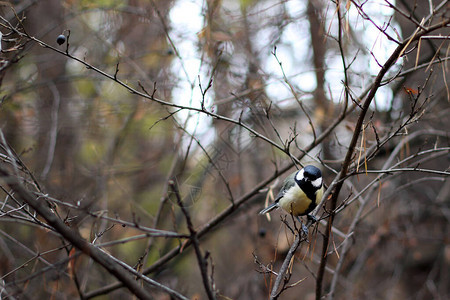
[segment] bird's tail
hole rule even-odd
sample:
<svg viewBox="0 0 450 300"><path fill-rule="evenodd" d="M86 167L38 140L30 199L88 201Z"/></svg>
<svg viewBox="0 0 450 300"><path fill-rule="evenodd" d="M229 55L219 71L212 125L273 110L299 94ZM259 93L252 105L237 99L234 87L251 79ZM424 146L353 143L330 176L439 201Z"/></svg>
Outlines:
<svg viewBox="0 0 450 300"><path fill-rule="evenodd" d="M278 202L275 202L273 203L264 209L259 212L259 214L265 214L270 212L275 209L279 207L279 206Z"/></svg>

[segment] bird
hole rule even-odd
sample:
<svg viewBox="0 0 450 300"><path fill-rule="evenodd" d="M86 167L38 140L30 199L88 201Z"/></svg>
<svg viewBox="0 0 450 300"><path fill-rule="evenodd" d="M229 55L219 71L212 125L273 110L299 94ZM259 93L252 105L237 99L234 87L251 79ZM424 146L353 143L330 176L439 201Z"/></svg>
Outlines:
<svg viewBox="0 0 450 300"><path fill-rule="evenodd" d="M276 197L273 203L258 213L262 215L270 212L281 207L283 209L288 213L296 217L302 216L306 215L310 221L315 221L315 218L308 214L315 208L322 197L323 193L323 180L321 170L313 165L307 165L304 168L294 172L287 177L284 182L282 187ZM303 231L307 232L307 228L302 224Z"/></svg>

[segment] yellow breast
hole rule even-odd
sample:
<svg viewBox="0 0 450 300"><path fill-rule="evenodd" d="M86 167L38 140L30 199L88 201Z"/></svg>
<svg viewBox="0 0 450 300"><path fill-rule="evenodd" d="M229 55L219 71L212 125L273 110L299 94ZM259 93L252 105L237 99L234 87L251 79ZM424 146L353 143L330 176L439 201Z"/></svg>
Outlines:
<svg viewBox="0 0 450 300"><path fill-rule="evenodd" d="M312 200L308 198L304 192L296 184L293 188L289 189L279 201L279 205L287 212L296 216L305 214L310 205Z"/></svg>

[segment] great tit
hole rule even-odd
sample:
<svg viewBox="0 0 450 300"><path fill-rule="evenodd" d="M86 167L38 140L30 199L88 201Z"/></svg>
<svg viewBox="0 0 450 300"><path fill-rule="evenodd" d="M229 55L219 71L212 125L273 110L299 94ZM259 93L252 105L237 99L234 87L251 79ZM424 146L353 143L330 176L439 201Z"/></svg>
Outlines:
<svg viewBox="0 0 450 300"><path fill-rule="evenodd" d="M294 172L286 178L281 189L277 195L274 202L265 209L261 210L259 214L266 214L277 208L281 207L287 212L297 217L307 215L308 219L314 220L314 218L308 214L315 208L322 197L323 193L323 180L321 171L316 166L308 165L302 169ZM305 232L305 227L303 227L303 228Z"/></svg>

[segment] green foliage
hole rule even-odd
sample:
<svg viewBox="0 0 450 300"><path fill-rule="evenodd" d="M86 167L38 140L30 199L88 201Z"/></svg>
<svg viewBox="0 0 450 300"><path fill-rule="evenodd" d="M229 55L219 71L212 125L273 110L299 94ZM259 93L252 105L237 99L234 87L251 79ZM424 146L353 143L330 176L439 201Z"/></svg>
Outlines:
<svg viewBox="0 0 450 300"><path fill-rule="evenodd" d="M258 2L258 0L239 0L240 2L241 8L245 10L246 9Z"/></svg>
<svg viewBox="0 0 450 300"><path fill-rule="evenodd" d="M78 154L78 158L80 163L88 166L94 166L98 164L102 161L105 156L107 149L105 143L103 143L98 139L85 139L81 145L80 150Z"/></svg>
<svg viewBox="0 0 450 300"><path fill-rule="evenodd" d="M116 8L123 5L126 5L128 1L124 0L81 0L80 3L81 7L86 8L91 8L89 9L96 8Z"/></svg>
<svg viewBox="0 0 450 300"><path fill-rule="evenodd" d="M97 94L97 87L96 83L92 80L85 79L83 80L79 80L74 82L74 86L76 89L79 96L83 99L89 99L93 97Z"/></svg>

